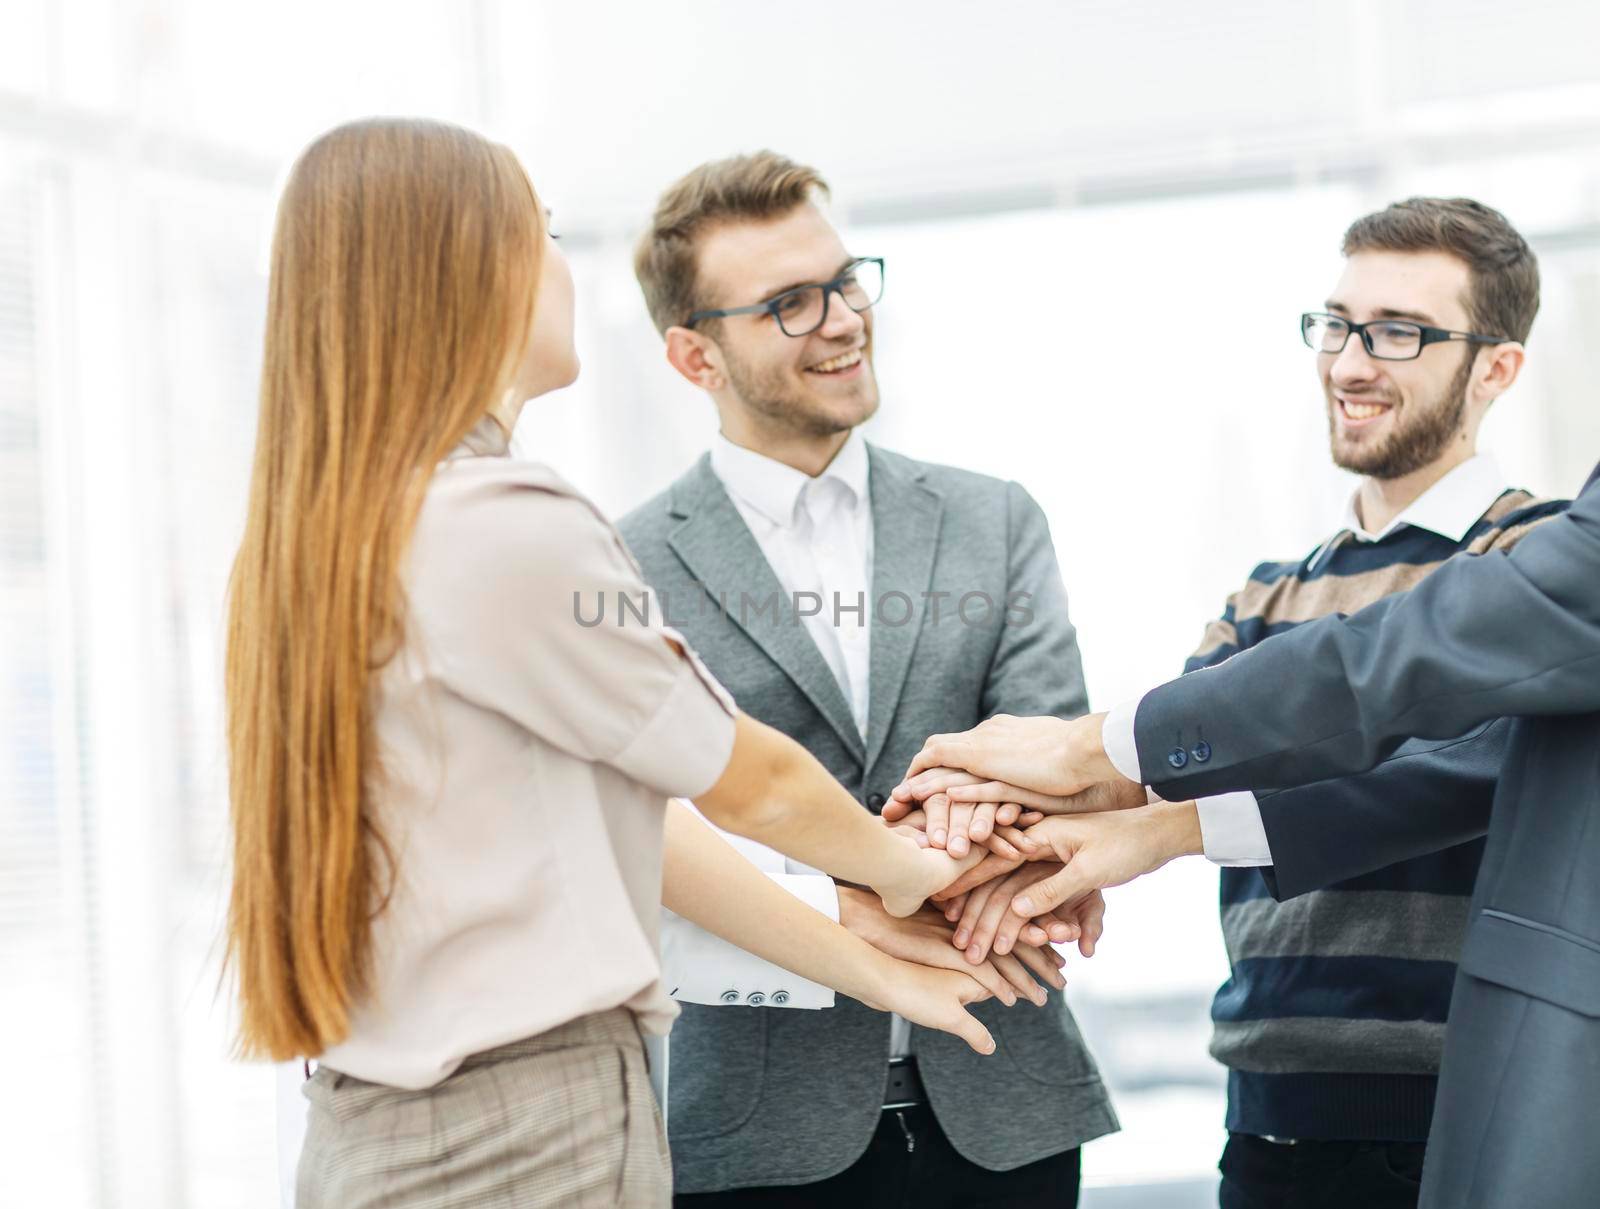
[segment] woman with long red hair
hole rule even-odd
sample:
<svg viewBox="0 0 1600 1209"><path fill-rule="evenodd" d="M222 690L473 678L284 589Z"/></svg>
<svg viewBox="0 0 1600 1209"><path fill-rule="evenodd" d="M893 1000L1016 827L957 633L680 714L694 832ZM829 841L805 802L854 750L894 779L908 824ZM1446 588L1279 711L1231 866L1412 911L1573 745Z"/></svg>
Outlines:
<svg viewBox="0 0 1600 1209"><path fill-rule="evenodd" d="M320 1057L297 1188L301 1206L667 1205L671 1178L659 1114L646 1081L641 1032L665 1033L676 1010L661 984L655 927L661 902L730 940L858 998L993 1051L988 1033L962 1006L988 993L969 975L891 960L772 884L672 797L690 798L715 823L878 892L901 915L959 874L961 863L884 828L793 741L741 714L676 635L660 624L581 626L573 598L646 598L636 567L609 523L550 468L509 458L506 439L523 402L574 380L571 279L528 179L512 152L464 129L420 120L372 120L340 127L314 142L297 161L279 204L273 248L258 435L246 526L231 578L226 673L234 861L227 952L241 1007L241 1053L258 1058Z"/></svg>

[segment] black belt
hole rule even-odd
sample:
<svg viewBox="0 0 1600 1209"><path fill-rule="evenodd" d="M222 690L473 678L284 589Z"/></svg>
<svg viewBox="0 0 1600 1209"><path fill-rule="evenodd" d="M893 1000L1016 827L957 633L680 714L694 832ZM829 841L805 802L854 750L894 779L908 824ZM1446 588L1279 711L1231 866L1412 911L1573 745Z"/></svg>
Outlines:
<svg viewBox="0 0 1600 1209"><path fill-rule="evenodd" d="M890 1059L883 1101L884 1110L902 1109L927 1103L927 1096L918 1070L916 1057L911 1056Z"/></svg>

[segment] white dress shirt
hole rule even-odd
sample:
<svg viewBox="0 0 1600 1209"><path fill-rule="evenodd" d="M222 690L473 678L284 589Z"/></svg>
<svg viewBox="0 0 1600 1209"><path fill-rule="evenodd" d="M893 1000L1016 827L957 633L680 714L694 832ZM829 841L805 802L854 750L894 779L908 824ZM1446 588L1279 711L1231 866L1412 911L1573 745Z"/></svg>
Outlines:
<svg viewBox="0 0 1600 1209"><path fill-rule="evenodd" d="M1458 544L1508 486L1494 457L1480 453L1449 472L1378 532L1370 532L1362 525L1357 508L1358 493L1351 496L1338 529L1313 553L1309 565L1313 570L1336 546L1347 540L1375 544L1405 525L1426 529ZM1210 861L1223 866L1265 866L1273 863L1257 800L1253 792L1239 791L1196 800L1205 854ZM1103 746L1112 765L1128 779L1143 781L1135 739L1135 718L1140 698L1122 704L1108 713L1103 726Z"/></svg>
<svg viewBox="0 0 1600 1209"><path fill-rule="evenodd" d="M867 738L870 687L871 595L874 550L867 449L859 431L853 431L827 468L815 478L776 460L737 445L718 433L710 450L711 466L790 599L800 599L808 632L842 690L863 740ZM825 986L802 979L664 911L663 965L673 996L686 1002L820 1008L833 1005L833 992ZM724 837L776 882L838 921L837 890L828 876L761 845L723 832ZM910 1053L910 1026L901 1017L891 1016L891 1054Z"/></svg>
<svg viewBox="0 0 1600 1209"><path fill-rule="evenodd" d="M874 552L867 451L859 432L853 432L827 468L815 479L779 461L738 446L719 433L710 450L711 468L719 478L787 594L810 593L819 599L815 612L806 598L806 628L841 688L863 739L867 737L870 654L870 595Z"/></svg>

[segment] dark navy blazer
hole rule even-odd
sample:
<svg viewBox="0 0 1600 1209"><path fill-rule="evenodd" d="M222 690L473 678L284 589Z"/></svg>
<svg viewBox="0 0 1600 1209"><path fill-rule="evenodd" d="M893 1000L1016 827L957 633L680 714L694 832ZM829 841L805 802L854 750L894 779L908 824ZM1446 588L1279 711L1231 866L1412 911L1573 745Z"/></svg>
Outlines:
<svg viewBox="0 0 1600 1209"><path fill-rule="evenodd" d="M1414 588L1348 617L1324 617L1153 691L1140 702L1135 727L1141 768L1164 799L1175 800L1239 789L1288 791L1263 797L1263 814L1283 896L1488 831L1488 841L1455 990L1423 1192L1423 1205L1444 1208L1591 1205L1600 1181L1600 953L1600 471L1599 467L1569 511L1528 534L1510 553L1457 556ZM1301 808L1290 787L1369 770L1413 737L1443 747L1485 725L1510 728L1505 762L1421 801L1397 800L1372 790L1383 770L1358 778L1316 812ZM1412 744L1402 758L1427 759L1429 748Z"/></svg>

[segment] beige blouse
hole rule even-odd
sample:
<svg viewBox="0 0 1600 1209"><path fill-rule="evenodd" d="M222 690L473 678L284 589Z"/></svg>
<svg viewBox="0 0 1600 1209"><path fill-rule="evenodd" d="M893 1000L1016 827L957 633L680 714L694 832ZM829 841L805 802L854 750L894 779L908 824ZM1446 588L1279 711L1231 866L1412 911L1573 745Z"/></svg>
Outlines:
<svg viewBox="0 0 1600 1209"><path fill-rule="evenodd" d="M486 419L435 474L417 525L407 575L406 644L379 676L375 718L380 768L371 786L374 818L397 858L393 897L374 923L374 977L345 1041L320 1056L331 1069L405 1089L431 1086L449 1075L467 1055L550 1029L585 1014L625 1004L648 1032L666 1033L677 1010L661 984L658 941L663 821L668 796L697 796L717 781L732 755L735 706L694 654L675 655L653 597L649 625L616 608L619 593L638 606L648 590L618 534L591 503L547 467L510 459L498 425ZM580 625L574 593L588 622L605 600L604 623Z"/></svg>

